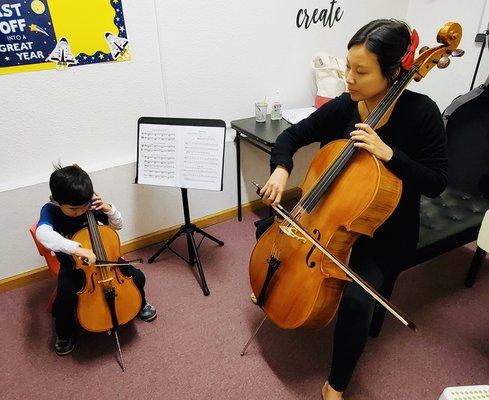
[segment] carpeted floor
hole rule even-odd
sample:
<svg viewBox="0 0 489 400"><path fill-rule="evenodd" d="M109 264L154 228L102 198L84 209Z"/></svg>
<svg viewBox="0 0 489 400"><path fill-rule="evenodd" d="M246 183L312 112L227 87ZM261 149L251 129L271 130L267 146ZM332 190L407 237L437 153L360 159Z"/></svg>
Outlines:
<svg viewBox="0 0 489 400"><path fill-rule="evenodd" d="M241 224L234 219L205 229L225 242L225 247L218 247L208 240L203 241L200 251L211 295L203 297L195 271L168 250L154 263L141 266L147 277L148 300L157 307L160 316L152 323L135 321L121 328L120 337L127 371L123 373L118 365L114 336L80 332L75 352L61 359L53 351L52 318L45 308L56 281L50 280L0 294L0 336L2 340L0 355L0 398L8 399L320 399L320 391L329 369L332 326L319 331L282 331L267 321L244 357L239 353L261 317L260 310L249 301L248 258L254 243L254 214L246 214ZM370 340L345 396L347 400L411 400L437 399L445 387L489 383L489 263L487 258L473 289L463 287L463 279L473 252L473 245L461 248L401 274L392 301L418 324L419 332L413 333L389 316L379 338ZM159 247L155 246L133 253L129 256L149 258ZM187 243L181 237L173 248L184 252Z"/></svg>

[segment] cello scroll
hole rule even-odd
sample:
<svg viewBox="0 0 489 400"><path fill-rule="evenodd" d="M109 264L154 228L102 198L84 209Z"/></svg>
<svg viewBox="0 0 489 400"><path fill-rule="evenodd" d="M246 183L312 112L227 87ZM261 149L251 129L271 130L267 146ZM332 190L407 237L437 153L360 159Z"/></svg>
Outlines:
<svg viewBox="0 0 489 400"><path fill-rule="evenodd" d="M457 48L461 40L462 34L462 29L459 23L453 22L447 22L439 31L437 35L437 42L442 44L441 45L433 48L422 47L420 50L420 55L414 62L413 68L416 68L416 73L413 79L417 82L424 78L429 71L436 65L440 69L446 68L450 63L450 56L455 57L459 57L463 55L464 51Z"/></svg>

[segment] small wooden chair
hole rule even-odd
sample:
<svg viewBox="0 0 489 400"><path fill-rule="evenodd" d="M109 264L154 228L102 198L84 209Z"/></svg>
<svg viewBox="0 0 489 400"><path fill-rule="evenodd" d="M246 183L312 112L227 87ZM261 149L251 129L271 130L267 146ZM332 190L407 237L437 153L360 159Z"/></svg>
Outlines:
<svg viewBox="0 0 489 400"><path fill-rule="evenodd" d="M31 226L29 230L40 255L44 257L50 272L55 278L59 273L60 265L58 260L54 253L44 247L37 239L36 235L37 223L36 223ZM50 311L53 303L56 296L57 286L56 286L52 293L47 307L47 311Z"/></svg>

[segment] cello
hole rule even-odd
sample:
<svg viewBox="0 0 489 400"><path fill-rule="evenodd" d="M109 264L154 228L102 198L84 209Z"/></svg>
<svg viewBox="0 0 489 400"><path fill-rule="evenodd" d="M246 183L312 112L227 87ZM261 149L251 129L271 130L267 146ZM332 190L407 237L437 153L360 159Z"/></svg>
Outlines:
<svg viewBox="0 0 489 400"><path fill-rule="evenodd" d="M314 158L301 186L303 196L289 214L282 206L272 206L280 215L258 240L251 254L249 267L251 288L257 296L257 303L264 311L265 317L243 351L242 355L266 318L282 328L287 329L324 327L332 320L337 310L346 285L354 280L406 326L416 331L415 325L401 314L398 310L351 270L346 265L352 246L360 235L373 236L374 232L393 212L401 196L402 182L374 156L365 150L354 147L352 140L336 140L322 147ZM463 31L458 23L448 22L438 32L437 41L442 44L431 49L424 47L410 69L404 72L391 87L386 95L363 122L375 129L386 122L398 98L412 80L420 81L435 65L444 69L450 62L449 56L461 56L464 51L457 49Z"/></svg>
<svg viewBox="0 0 489 400"><path fill-rule="evenodd" d="M110 260L118 260L121 256L119 235L109 226L104 225L99 226L92 211L88 209L87 214L88 226L80 230L73 235L72 240L80 243L82 247L92 249L98 260L94 263L87 265L79 258L75 256L75 267L81 269L85 275L85 285L78 293L77 317L80 324L85 330L92 332L114 332L120 354L122 371L125 369L117 333L118 327L130 321L137 315L141 308L142 300L141 294L133 281L131 277L127 277L120 271L119 267L139 260L125 261L106 261Z"/></svg>

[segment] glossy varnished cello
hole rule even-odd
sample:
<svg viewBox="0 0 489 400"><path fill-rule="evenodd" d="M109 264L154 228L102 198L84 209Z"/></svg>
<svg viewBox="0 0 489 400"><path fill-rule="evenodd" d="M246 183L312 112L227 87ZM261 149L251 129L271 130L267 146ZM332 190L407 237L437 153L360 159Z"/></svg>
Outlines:
<svg viewBox="0 0 489 400"><path fill-rule="evenodd" d="M301 186L303 196L290 213L280 206L273 206L279 215L269 229L260 237L253 250L249 267L251 288L257 296L257 303L272 322L284 329L307 328L319 328L328 324L335 315L344 290L348 283L354 280L407 326L415 330L414 324L405 318L399 311L352 271L346 265L353 244L360 235L372 235L394 210L401 196L402 182L374 156L365 150L354 147L352 140L338 140L329 143L318 152L311 165ZM438 31L437 40L442 45L432 48L422 48L412 67L401 75L378 105L363 122L375 129L386 122L398 98L412 80L419 81L435 66L445 68L450 62L449 57L464 54L457 47L461 39L462 31L458 23L449 22Z"/></svg>
<svg viewBox="0 0 489 400"><path fill-rule="evenodd" d="M87 214L88 226L75 233L71 239L79 243L82 247L92 249L96 256L97 262L86 265L82 259L75 257L76 268L81 269L85 275L85 284L78 294L77 317L80 324L85 330L93 332L114 332L121 357L121 368L125 369L120 348L117 332L118 327L130 321L137 315L141 308L142 300L141 294L133 281L132 277L125 276L120 270L119 266L130 263L125 261L106 261L110 260L119 260L121 256L120 249L120 240L118 234L109 226L99 226L92 211L88 210Z"/></svg>

